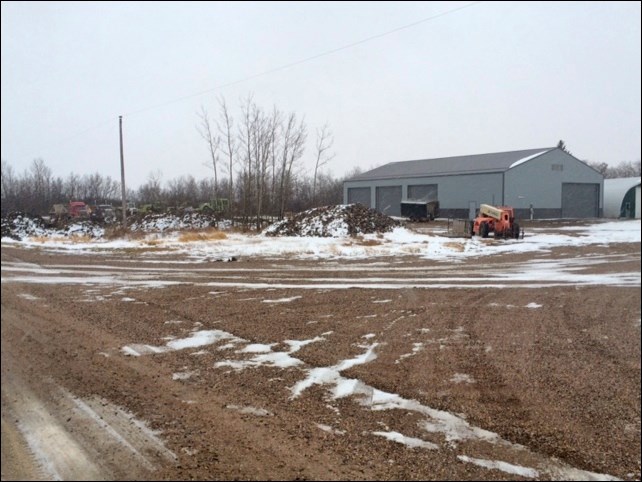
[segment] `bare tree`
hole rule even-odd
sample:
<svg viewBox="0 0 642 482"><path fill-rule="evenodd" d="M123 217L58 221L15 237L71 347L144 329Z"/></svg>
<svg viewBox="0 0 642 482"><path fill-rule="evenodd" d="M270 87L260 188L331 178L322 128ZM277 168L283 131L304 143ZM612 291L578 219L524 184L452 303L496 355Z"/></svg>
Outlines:
<svg viewBox="0 0 642 482"><path fill-rule="evenodd" d="M234 173L234 167L237 148L236 141L233 131L233 119L230 115L224 98L220 97L219 100L219 104L221 121L218 125L218 130L223 139L225 151L228 162L227 168L228 172L228 205L230 210L233 210L234 190L234 185L233 181Z"/></svg>
<svg viewBox="0 0 642 482"><path fill-rule="evenodd" d="M203 203L210 202L212 198L211 193L215 191L215 187L211 178L207 178L199 179L198 183L198 189L199 203Z"/></svg>
<svg viewBox="0 0 642 482"><path fill-rule="evenodd" d="M595 163L587 162L588 165L599 172L605 177L608 177L607 174L609 170L609 166L607 163L603 162L599 163Z"/></svg>
<svg viewBox="0 0 642 482"><path fill-rule="evenodd" d="M218 198L218 169L217 171L219 144L221 140L219 136L214 134L212 130L208 114L205 108L202 106L200 115L201 123L198 129L200 134L206 141L209 149L214 176L214 197Z"/></svg>
<svg viewBox="0 0 642 482"><path fill-rule="evenodd" d="M106 176L104 184L103 199L105 200L118 198L121 191L120 186L120 182L113 179L109 176Z"/></svg>
<svg viewBox="0 0 642 482"><path fill-rule="evenodd" d="M185 180L182 176L178 178L168 181L167 188L165 196L169 205L175 208L179 208L185 199Z"/></svg>
<svg viewBox="0 0 642 482"><path fill-rule="evenodd" d="M273 147L280 117L276 108L271 115L266 115L253 101L249 96L243 103L242 108L243 117L239 132L239 143L243 148L242 188L243 194L243 210L244 216L255 216L257 229L261 227L261 218L267 201L269 206L269 191L267 187L268 169L273 152Z"/></svg>
<svg viewBox="0 0 642 482"><path fill-rule="evenodd" d="M640 176L640 159L635 162L625 161L621 162L610 170L610 177L636 177Z"/></svg>
<svg viewBox="0 0 642 482"><path fill-rule="evenodd" d="M33 160L31 167L32 190L32 197L30 205L30 210L34 212L46 212L48 209L50 201L50 185L52 177L52 172L43 159L39 158Z"/></svg>
<svg viewBox="0 0 642 482"><path fill-rule="evenodd" d="M625 161L621 162L615 166L611 166L604 162L595 162L585 161L587 165L600 172L607 179L613 178L632 177L639 177L641 174L641 164L639 159L635 162Z"/></svg>
<svg viewBox="0 0 642 482"><path fill-rule="evenodd" d="M187 205L193 206L198 204L198 185L194 177L190 175L186 177L185 192L185 201Z"/></svg>
<svg viewBox="0 0 642 482"><path fill-rule="evenodd" d="M206 141L214 174L203 179L195 179L191 176L170 181L165 186L161 185L162 172L152 172L141 188L127 188L127 200L142 202L164 202L179 207L209 200L212 192L217 196L227 194L231 213L241 212L247 219L256 220L258 228L266 214L284 216L286 210L308 209L315 202L329 202L336 197L342 183L322 171L331 158L332 135L327 125L317 131L314 176L309 176L303 170L302 160L307 139L307 129L304 121L294 113L283 113L275 107L270 111L260 108L249 95L240 105L241 114L235 123L224 99L220 97L218 115L212 119L205 108L201 108L197 128ZM6 161L2 160L2 211L19 210L41 214L48 211L52 204L80 200L87 202L112 202L119 199L120 183L98 173L81 176L72 172L65 177L54 177L42 159L37 159L23 174L17 175Z"/></svg>
<svg viewBox="0 0 642 482"><path fill-rule="evenodd" d="M64 182L64 193L67 197L67 201L71 201L77 199L80 193L81 181L80 177L73 172L69 174Z"/></svg>
<svg viewBox="0 0 642 482"><path fill-rule="evenodd" d="M334 140L331 132L327 123L320 129L317 129L316 148L316 156L313 180L312 195L312 203L316 203L317 179L319 169L328 163L335 155L327 151L332 147Z"/></svg>
<svg viewBox="0 0 642 482"><path fill-rule="evenodd" d="M51 204L59 204L65 202L64 189L64 185L63 181L61 177L57 177L52 179L51 186Z"/></svg>
<svg viewBox="0 0 642 482"><path fill-rule="evenodd" d="M279 157L279 153L278 153L280 145L279 136L283 129L283 122L280 112L275 127L275 138L271 145L271 152L270 156L271 168L270 191L269 193L270 203L270 212L273 216L278 213L277 201L277 196L276 194L277 190L278 168L277 164Z"/></svg>
<svg viewBox="0 0 642 482"><path fill-rule="evenodd" d="M87 198L95 204L99 203L98 199L103 199L104 187L104 180L99 173L96 173L85 177L85 179L87 190Z"/></svg>
<svg viewBox="0 0 642 482"><path fill-rule="evenodd" d="M284 128L283 135L281 153L281 163L279 193L279 217L283 218L288 197L288 192L291 188L292 172L296 162L300 160L303 154L305 142L307 138L307 131L303 119L297 124L296 114L291 113L288 118Z"/></svg>
<svg viewBox="0 0 642 482"><path fill-rule="evenodd" d="M148 176L148 181L138 189L138 197L142 200L151 203L156 203L160 202L162 195L162 185L161 187L162 174L162 170L154 170Z"/></svg>
<svg viewBox="0 0 642 482"><path fill-rule="evenodd" d="M328 205L341 204L343 197L343 182L341 179L335 178L330 174L320 173L317 179L317 185L316 204L321 205Z"/></svg>
<svg viewBox="0 0 642 482"><path fill-rule="evenodd" d="M275 142L277 127L280 117L278 110L274 108L272 113L269 117L258 110L255 118L256 122L254 139L255 143L254 153L255 151L257 198L257 229L261 229L261 217L264 211L264 206L266 194L269 194L267 187L267 177L269 162L273 154L273 147Z"/></svg>
<svg viewBox="0 0 642 482"><path fill-rule="evenodd" d="M242 194L242 215L246 218L251 215L251 209L253 197L252 193L253 185L252 141L252 109L253 101L250 95L241 104L242 119L239 128L239 144L242 149L242 158L241 177L242 185L240 186Z"/></svg>
<svg viewBox="0 0 642 482"><path fill-rule="evenodd" d="M1 183L2 189L1 198L2 214L12 211L17 210L18 204L17 188L18 186L17 179L14 173L12 166L2 158L1 165Z"/></svg>

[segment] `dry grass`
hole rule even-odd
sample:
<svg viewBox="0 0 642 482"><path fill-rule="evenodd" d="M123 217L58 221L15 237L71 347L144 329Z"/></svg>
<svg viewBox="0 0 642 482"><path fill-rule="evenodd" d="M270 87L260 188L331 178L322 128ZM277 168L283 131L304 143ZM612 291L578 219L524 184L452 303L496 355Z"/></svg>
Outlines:
<svg viewBox="0 0 642 482"><path fill-rule="evenodd" d="M179 237L179 242L209 241L227 239L227 234L214 228L203 231L193 232L188 232L182 233Z"/></svg>
<svg viewBox="0 0 642 482"><path fill-rule="evenodd" d="M93 241L93 238L87 235L72 235L68 237L62 236L53 237L41 236L34 236L29 238L31 241L41 243L50 242L69 243L67 242L76 243L89 243Z"/></svg>
<svg viewBox="0 0 642 482"><path fill-rule="evenodd" d="M44 236L33 236L29 238L29 239L34 242L42 243L53 240L57 241L59 240L55 238L51 238Z"/></svg>
<svg viewBox="0 0 642 482"><path fill-rule="evenodd" d="M260 232L255 229L255 226L251 227L245 226L247 225L243 225L235 224L237 225L230 226L226 229L228 232L238 234L256 234Z"/></svg>
<svg viewBox="0 0 642 482"><path fill-rule="evenodd" d="M121 226L116 227L111 227L105 228L104 234L103 238L109 240L118 239L122 239L129 235L129 231Z"/></svg>
<svg viewBox="0 0 642 482"><path fill-rule="evenodd" d="M355 244L362 246L378 246L383 244L382 241L373 239L360 239L362 240L358 240Z"/></svg>
<svg viewBox="0 0 642 482"><path fill-rule="evenodd" d="M364 247L373 246L378 246L383 244L383 242L377 239L368 239L358 238L354 238L351 240L343 243L344 246L366 246Z"/></svg>
<svg viewBox="0 0 642 482"><path fill-rule="evenodd" d="M147 247L122 248L113 251L121 253L124 255L137 256L143 253L150 253L175 251L176 249L172 247L163 247L151 246Z"/></svg>
<svg viewBox="0 0 642 482"><path fill-rule="evenodd" d="M463 252L464 250L464 245L460 243L451 242L447 242L443 245L455 251Z"/></svg>
<svg viewBox="0 0 642 482"><path fill-rule="evenodd" d="M73 243L89 243L93 241L93 238L87 235L71 235L68 239Z"/></svg>
<svg viewBox="0 0 642 482"><path fill-rule="evenodd" d="M151 234L156 234L158 235L160 233L149 233L145 231L132 231L124 230L121 238L123 239L140 240L145 238Z"/></svg>

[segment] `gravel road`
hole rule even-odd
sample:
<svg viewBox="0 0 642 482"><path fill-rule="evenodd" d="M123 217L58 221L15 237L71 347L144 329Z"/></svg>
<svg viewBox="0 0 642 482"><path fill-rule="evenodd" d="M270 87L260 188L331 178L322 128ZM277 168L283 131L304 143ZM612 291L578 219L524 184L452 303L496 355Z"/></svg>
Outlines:
<svg viewBox="0 0 642 482"><path fill-rule="evenodd" d="M209 479L226 480L553 480L640 479L640 244L555 249L535 255L504 255L454 262L438 262L410 257L356 262L241 259L235 262L190 263L184 258L121 250L93 255L73 255L11 245L2 246L2 479L167 480ZM583 279L612 280L637 271L638 283L558 281L551 278L561 272ZM546 275L503 278L502 273L531 273L539 265L547 266Z"/></svg>

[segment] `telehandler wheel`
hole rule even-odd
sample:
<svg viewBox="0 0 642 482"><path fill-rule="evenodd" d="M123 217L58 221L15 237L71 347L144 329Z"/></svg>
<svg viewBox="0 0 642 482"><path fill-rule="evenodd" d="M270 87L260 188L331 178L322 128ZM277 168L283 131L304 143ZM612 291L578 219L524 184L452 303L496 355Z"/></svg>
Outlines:
<svg viewBox="0 0 642 482"><path fill-rule="evenodd" d="M513 226L513 235L514 239L519 239L520 235L520 227L518 223L514 223Z"/></svg>
<svg viewBox="0 0 642 482"><path fill-rule="evenodd" d="M488 224L486 223L481 223L479 229L479 233L482 238L488 238L489 230Z"/></svg>

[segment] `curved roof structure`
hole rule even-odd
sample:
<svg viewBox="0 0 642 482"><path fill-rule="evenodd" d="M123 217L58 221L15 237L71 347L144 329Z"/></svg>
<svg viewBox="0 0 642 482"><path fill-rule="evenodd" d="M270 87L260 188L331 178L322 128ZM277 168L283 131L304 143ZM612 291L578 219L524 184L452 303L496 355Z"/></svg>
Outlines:
<svg viewBox="0 0 642 482"><path fill-rule="evenodd" d="M641 177L631 177L625 178L604 179L604 205L603 216L609 218L617 218L622 216L622 204L624 199L628 192L641 184Z"/></svg>

